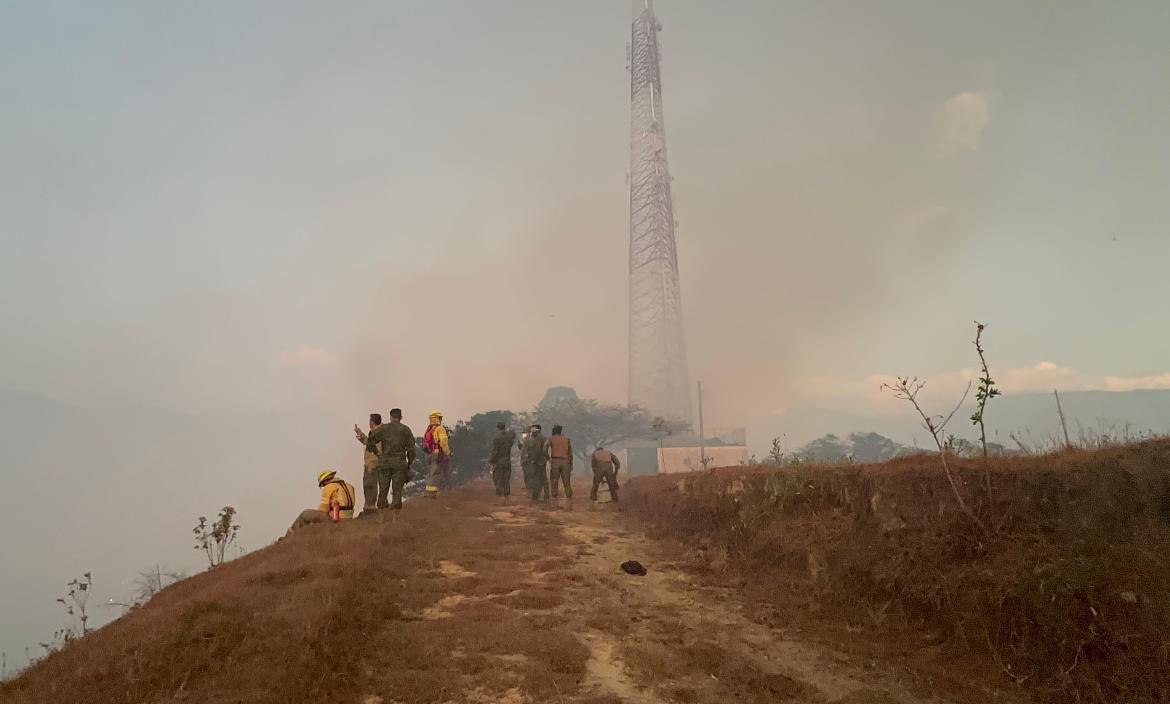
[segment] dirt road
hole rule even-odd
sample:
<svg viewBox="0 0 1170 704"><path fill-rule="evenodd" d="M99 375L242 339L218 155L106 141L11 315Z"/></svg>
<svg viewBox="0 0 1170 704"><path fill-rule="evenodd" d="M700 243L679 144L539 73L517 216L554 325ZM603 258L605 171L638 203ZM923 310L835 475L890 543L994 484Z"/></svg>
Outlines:
<svg viewBox="0 0 1170 704"><path fill-rule="evenodd" d="M524 501L497 508L485 484L446 495L437 502L419 501L378 530L396 555L406 543L417 546L409 565L400 565L395 615L370 638L369 656L363 664L360 701L370 704L397 702L630 702L638 704L677 702L846 702L875 704L924 702L903 687L894 673L850 661L847 657L801 641L753 621L735 593L709 585L672 563L665 548L643 535L608 504L590 512L587 499L578 498L575 511L530 506ZM633 558L648 567L645 577L623 573L618 565Z"/></svg>

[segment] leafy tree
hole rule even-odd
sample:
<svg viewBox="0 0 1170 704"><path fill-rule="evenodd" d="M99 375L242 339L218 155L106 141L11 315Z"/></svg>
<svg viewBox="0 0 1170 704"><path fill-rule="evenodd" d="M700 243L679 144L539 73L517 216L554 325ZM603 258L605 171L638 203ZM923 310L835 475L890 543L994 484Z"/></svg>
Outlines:
<svg viewBox="0 0 1170 704"><path fill-rule="evenodd" d="M562 386L548 388L539 406L543 406L552 405L564 401L575 401L579 400L578 394L572 387Z"/></svg>
<svg viewBox="0 0 1170 704"><path fill-rule="evenodd" d="M497 430L497 423L502 422L509 427L513 427L516 417L513 412L505 410L494 410L476 414L466 421L459 421L449 435L453 456L452 478L455 483L466 481L479 476L486 466L489 459L490 447Z"/></svg>
<svg viewBox="0 0 1170 704"><path fill-rule="evenodd" d="M847 462L882 462L893 458L918 453L917 449L897 442L889 438L874 432L854 432L843 438L833 434L826 434L793 451L790 455L803 461L828 463Z"/></svg>
<svg viewBox="0 0 1170 704"><path fill-rule="evenodd" d="M637 406L605 405L593 399L562 398L552 403L543 403L523 416L523 425L541 424L546 434L550 433L552 425L557 424L564 426L565 432L574 442L575 453L583 460L599 446L612 446L633 440L659 439L689 428L687 424L651 416L643 409Z"/></svg>
<svg viewBox="0 0 1170 704"><path fill-rule="evenodd" d="M841 462L852 456L851 448L835 434L827 434L810 442L792 454L803 461L828 463Z"/></svg>
<svg viewBox="0 0 1170 704"><path fill-rule="evenodd" d="M897 457L917 453L916 449L910 446L904 445L877 433L870 432L866 433L852 433L847 437L852 446L850 454L854 459L860 462L881 462Z"/></svg>
<svg viewBox="0 0 1170 704"><path fill-rule="evenodd" d="M980 442L975 442L964 438L960 438L949 434L945 446L948 452L957 456L968 458L982 457L984 452L991 456L1004 456L1016 454L1019 452L1010 450L1001 444L993 442L982 443L982 437Z"/></svg>

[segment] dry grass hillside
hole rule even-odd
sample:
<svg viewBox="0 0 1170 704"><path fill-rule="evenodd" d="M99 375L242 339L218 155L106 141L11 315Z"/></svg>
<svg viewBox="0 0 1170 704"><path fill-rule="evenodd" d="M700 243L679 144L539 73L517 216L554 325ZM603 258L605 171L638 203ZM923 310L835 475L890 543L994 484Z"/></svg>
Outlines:
<svg viewBox="0 0 1170 704"><path fill-rule="evenodd" d="M878 704L1170 701L1170 567L1170 442L1153 442L1127 448L995 461L988 472L976 461L959 465L968 497L992 532L984 535L956 507L947 484L928 456L873 466L727 469L694 475L639 478L626 484L626 513L583 510L584 477L577 473L578 510L493 506L489 486L480 482L435 501L411 501L397 519L311 526L290 538L169 587L141 608L57 652L0 688L0 703L126 704L335 702L344 704L538 702L669 704L675 702L836 702ZM625 575L617 566L632 558L650 568L647 576Z"/></svg>
<svg viewBox="0 0 1170 704"><path fill-rule="evenodd" d="M960 511L935 457L915 456L879 465L730 468L699 475L651 477L632 482L628 495L637 515L651 522L655 536L676 538L691 551L691 565L733 582L781 623L839 624L839 642L875 657L905 657L916 661L927 678L990 677L1003 680L1029 696L1055 702L1170 702L1170 441L1160 440L1127 447L1005 459L958 461L964 496L988 528L985 533Z"/></svg>
<svg viewBox="0 0 1170 704"><path fill-rule="evenodd" d="M358 521L309 527L275 544L166 588L143 607L49 656L13 682L0 684L0 702L106 704L117 702L240 702L357 702L362 691L386 691L388 701L424 702L445 701L455 693L507 684L492 677L491 653L515 653L520 669L537 668L529 688L540 697L574 686L583 671L587 651L573 634L556 632L539 619L514 619L508 606L541 608L552 598L550 589L516 587L542 554L539 539L550 532L533 523L490 530L480 519L488 497L470 494L403 511L400 520ZM507 600L483 605L461 623L433 617L436 602L454 593L466 596L507 593ZM451 651L462 650L470 657L451 662Z"/></svg>

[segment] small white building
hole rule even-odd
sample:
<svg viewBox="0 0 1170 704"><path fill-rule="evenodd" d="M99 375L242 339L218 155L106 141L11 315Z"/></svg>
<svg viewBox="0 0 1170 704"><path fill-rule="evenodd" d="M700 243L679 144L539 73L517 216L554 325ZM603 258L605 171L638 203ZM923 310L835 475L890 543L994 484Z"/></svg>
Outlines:
<svg viewBox="0 0 1170 704"><path fill-rule="evenodd" d="M700 447L667 447L658 449L658 473L677 473L694 471L703 469ZM712 468L742 465L746 465L748 460L747 447L741 446L716 446L704 448L707 461L707 468Z"/></svg>

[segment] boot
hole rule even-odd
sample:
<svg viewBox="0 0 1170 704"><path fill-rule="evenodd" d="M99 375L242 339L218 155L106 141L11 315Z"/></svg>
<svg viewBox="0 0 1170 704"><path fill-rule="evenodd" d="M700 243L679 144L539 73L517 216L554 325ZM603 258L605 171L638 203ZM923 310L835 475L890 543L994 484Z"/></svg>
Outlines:
<svg viewBox="0 0 1170 704"><path fill-rule="evenodd" d="M569 512L573 511L573 500L570 496L566 500L566 508Z"/></svg>

